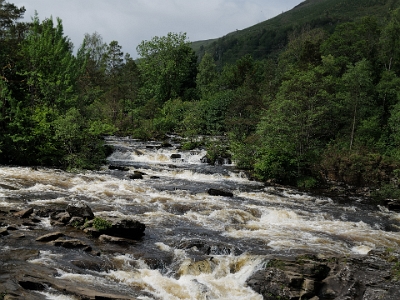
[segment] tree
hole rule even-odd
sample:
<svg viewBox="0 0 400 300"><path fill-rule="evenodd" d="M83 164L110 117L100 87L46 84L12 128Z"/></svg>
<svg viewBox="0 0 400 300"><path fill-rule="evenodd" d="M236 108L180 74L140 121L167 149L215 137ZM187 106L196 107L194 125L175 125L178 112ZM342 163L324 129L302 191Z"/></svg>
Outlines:
<svg viewBox="0 0 400 300"><path fill-rule="evenodd" d="M194 52L191 48L185 33L175 34L169 32L167 36L153 38L149 41L144 41L136 48L140 58L138 66L143 80L143 86L141 90L142 96L147 100L154 98L161 104L168 100L184 96L187 89L195 87L196 71L196 57Z"/></svg>
<svg viewBox="0 0 400 300"><path fill-rule="evenodd" d="M364 59L353 65L349 65L346 72L342 77L344 89L344 93L338 96L342 98L344 106L351 118L350 125L350 134L349 149L351 150L353 146L355 138L355 134L357 129L357 125L364 123L364 125L369 126L365 120L369 117L375 118L377 111L370 109L373 107L372 98L372 85L371 68L369 62ZM371 122L374 119L370 119ZM377 127L377 124L373 125Z"/></svg>
<svg viewBox="0 0 400 300"><path fill-rule="evenodd" d="M211 54L205 52L205 55L203 56L198 68L198 73L196 79L196 83L200 93L201 97L206 97L217 90L217 83L218 75L215 62L214 61Z"/></svg>

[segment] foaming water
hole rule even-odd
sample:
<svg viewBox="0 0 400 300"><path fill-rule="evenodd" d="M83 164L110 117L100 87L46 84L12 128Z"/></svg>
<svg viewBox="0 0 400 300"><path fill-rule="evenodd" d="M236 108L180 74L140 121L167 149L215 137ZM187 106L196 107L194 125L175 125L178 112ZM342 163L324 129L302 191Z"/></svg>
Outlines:
<svg viewBox="0 0 400 300"><path fill-rule="evenodd" d="M260 183L248 180L244 174L236 171L233 166L211 166L201 163L200 159L205 155L205 150L182 151L177 147L162 148L159 143L145 143L129 139L110 138L106 141L117 149L108 159L109 164L127 167L127 171L110 170L105 165L101 171L76 174L46 168L0 167L0 209L22 209L27 207L44 208L51 206L62 208L75 201L83 201L91 207L96 216L133 218L146 224L146 236L132 245L123 247L113 246L113 251L102 253L100 258L113 263L108 270L81 270L70 263L82 253L43 246L38 258L30 259L30 263L57 269L57 279L97 287L111 291L118 289L139 299L263 299L247 287L246 280L264 265L270 254L289 254L301 251L324 254L365 255L375 249L396 248L400 246L400 233L383 230L387 225L400 226L400 215L383 208L374 208L363 206L357 202L348 204L326 197L318 197L283 187L267 187ZM233 197L213 196L206 192L210 188L233 192ZM48 299L72 299L47 289L41 294ZM42 230L53 230L49 218L43 217L38 227ZM136 171L143 173L143 180L134 180L129 177ZM2 251L10 251L3 247Z"/></svg>

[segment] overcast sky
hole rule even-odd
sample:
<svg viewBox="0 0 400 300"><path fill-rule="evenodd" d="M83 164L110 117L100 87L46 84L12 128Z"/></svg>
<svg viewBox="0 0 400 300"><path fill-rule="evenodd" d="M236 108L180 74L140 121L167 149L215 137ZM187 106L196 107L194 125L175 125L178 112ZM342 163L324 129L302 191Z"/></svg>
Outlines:
<svg viewBox="0 0 400 300"><path fill-rule="evenodd" d="M36 10L40 20L51 17L55 20L57 17L61 18L64 28L64 33L71 39L76 49L80 46L86 33L98 32L107 44L115 40L122 46L122 50L136 58L136 48L142 40L149 40L155 36L164 36L169 32L179 33L186 32L190 41L197 41L221 37L233 31L243 29L273 17L292 8L303 1L299 0L202 0L88 0L34 0L14 1L10 0L6 2L13 3L19 7L26 7L25 20L30 21Z"/></svg>

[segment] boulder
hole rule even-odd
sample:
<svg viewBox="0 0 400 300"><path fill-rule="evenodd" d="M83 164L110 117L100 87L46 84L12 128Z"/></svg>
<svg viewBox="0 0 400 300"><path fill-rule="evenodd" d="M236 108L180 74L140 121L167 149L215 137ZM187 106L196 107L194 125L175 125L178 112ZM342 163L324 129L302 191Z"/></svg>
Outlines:
<svg viewBox="0 0 400 300"><path fill-rule="evenodd" d="M145 228L145 224L135 220L127 219L117 219L115 220L111 220L111 227L103 230L99 230L101 234L109 235L111 236L124 238L134 240L140 239L144 234Z"/></svg>
<svg viewBox="0 0 400 300"><path fill-rule="evenodd" d="M15 218L16 217L23 218L28 218L33 212L34 211L33 208L27 208L29 209L22 210L18 212L14 213Z"/></svg>
<svg viewBox="0 0 400 300"><path fill-rule="evenodd" d="M64 236L64 234L60 232L54 232L52 233L51 233L41 236L37 238L36 237L36 241L43 242L47 242L56 240L63 236Z"/></svg>
<svg viewBox="0 0 400 300"><path fill-rule="evenodd" d="M134 173L129 176L129 178L134 180L137 179L143 179L143 173L138 171L134 171Z"/></svg>
<svg viewBox="0 0 400 300"><path fill-rule="evenodd" d="M129 168L124 166L109 165L111 166L107 167L110 169L108 170L114 170L125 171L129 171Z"/></svg>
<svg viewBox="0 0 400 300"><path fill-rule="evenodd" d="M94 218L94 215L91 209L87 204L82 201L79 201L68 205L66 209L66 210L69 214L71 218L74 217L78 217L82 218L86 220L86 219L90 220ZM67 223L69 221L68 219Z"/></svg>
<svg viewBox="0 0 400 300"><path fill-rule="evenodd" d="M233 197L233 193L232 192L216 189L211 188L207 191L209 195L216 196Z"/></svg>
<svg viewBox="0 0 400 300"><path fill-rule="evenodd" d="M9 231L8 233L7 228L0 228L0 236L5 236L9 235Z"/></svg>
<svg viewBox="0 0 400 300"><path fill-rule="evenodd" d="M202 163L211 164L211 160L206 156L205 156L201 158L200 161Z"/></svg>
<svg viewBox="0 0 400 300"><path fill-rule="evenodd" d="M171 154L170 158L173 159L180 159L181 158L181 154L176 153L172 153L174 154Z"/></svg>
<svg viewBox="0 0 400 300"><path fill-rule="evenodd" d="M82 249L87 252L91 251L92 249L91 247L80 240L78 239L58 239L51 242L52 245L70 249Z"/></svg>

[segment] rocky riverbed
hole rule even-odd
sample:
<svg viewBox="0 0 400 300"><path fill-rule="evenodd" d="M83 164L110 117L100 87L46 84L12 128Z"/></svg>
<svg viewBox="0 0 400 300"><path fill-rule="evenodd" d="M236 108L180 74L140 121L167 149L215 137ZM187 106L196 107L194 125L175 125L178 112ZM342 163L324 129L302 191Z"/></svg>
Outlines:
<svg viewBox="0 0 400 300"><path fill-rule="evenodd" d="M287 299L364 299L400 299L398 292L399 281L400 215L391 201L383 205L371 204L364 195L313 195L286 187L272 186L249 180L232 165L211 166L201 162L205 154L203 150L183 151L173 144L163 147L156 143L149 144L127 139L109 139L116 150L109 158L109 164L98 172L70 173L52 169L0 166L0 299L40 299L63 300L92 299L125 299L156 300L197 299L201 300L222 299L236 300Z"/></svg>
<svg viewBox="0 0 400 300"><path fill-rule="evenodd" d="M77 207L69 205L65 210L58 208L39 209L29 208L21 211L5 210L0 211L0 240L2 247L0 254L0 291L1 299L45 299L46 295L55 294L69 296L75 299L136 299L134 295L121 291L117 286L113 287L84 282L80 284L63 279L58 276L57 266L36 264L40 254L50 252L57 255L66 251L74 252L69 267L76 272L105 272L119 268L104 253L115 256L122 251L135 249L132 245L139 243L144 231L144 225L138 222L123 220L110 220L110 228L98 230L93 226L94 215L89 207L78 203ZM340 256L330 256L306 253L287 256L277 255L270 255L264 258L263 266L246 280L246 284L265 299L269 300L278 299L361 299L376 300L380 299L395 300L400 299L400 257L398 249L386 249L386 251L372 251L368 255ZM240 254L226 246L208 244L204 241L196 240L179 246L192 252L192 262L187 266L193 272L211 272L213 257L224 251L232 255ZM142 256L155 269L166 263L172 264L172 258L133 251L129 254ZM45 230L37 225L47 218L53 224Z"/></svg>

